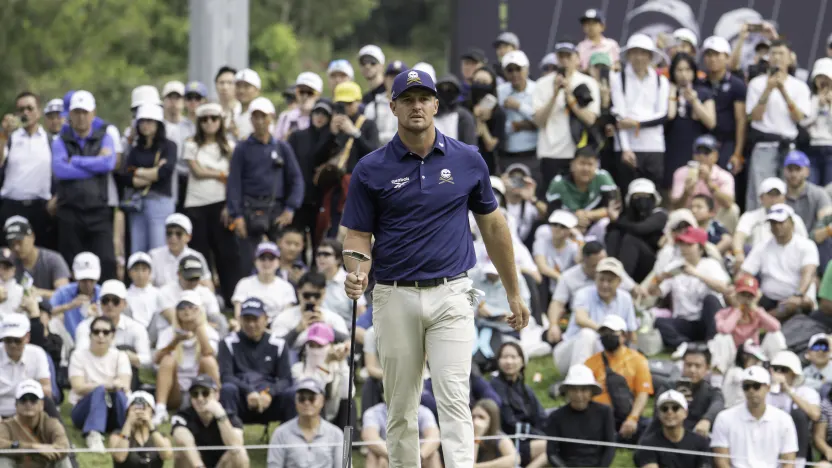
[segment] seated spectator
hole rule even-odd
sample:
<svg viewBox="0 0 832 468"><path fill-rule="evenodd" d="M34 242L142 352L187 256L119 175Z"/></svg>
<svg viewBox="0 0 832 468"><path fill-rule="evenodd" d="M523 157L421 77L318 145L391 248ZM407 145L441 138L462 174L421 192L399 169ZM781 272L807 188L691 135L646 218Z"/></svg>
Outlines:
<svg viewBox="0 0 832 468"><path fill-rule="evenodd" d="M475 446L475 463L474 468L514 468L516 464L516 452L513 442L501 431L500 412L499 405L491 399L483 399L476 402L471 410L475 436L481 438ZM504 437L497 439L498 436Z"/></svg>
<svg viewBox="0 0 832 468"><path fill-rule="evenodd" d="M255 297L263 301L270 323L284 310L297 302L295 291L290 283L277 275L278 262L281 254L276 245L271 242L264 242L259 244L256 250L254 263L257 274L242 278L236 285L232 299L235 321L239 322L240 305L248 298ZM234 330L240 330L238 322Z"/></svg>
<svg viewBox="0 0 832 468"><path fill-rule="evenodd" d="M132 452L124 451L111 452L114 468L134 468L145 467L162 468L167 460L174 459L170 441L157 430L155 425L152 421L154 417L153 412L155 405L153 396L143 391L136 391L131 394L127 401L127 414L123 426L111 434L109 444L110 449L144 449L140 452L136 451Z"/></svg>
<svg viewBox="0 0 832 468"><path fill-rule="evenodd" d="M600 382L604 391L592 399L597 402L612 406L619 441L637 441L649 422L643 416L649 397L654 392L651 375L647 360L641 353L626 346L626 323L620 316L611 314L605 317L599 328L600 340L604 350L591 356L586 362L586 366L592 370L596 380ZM621 378L611 379L613 373L618 374Z"/></svg>
<svg viewBox="0 0 832 468"><path fill-rule="evenodd" d="M20 466L41 466L53 468L70 468L72 464L65 451L71 448L65 429L59 418L48 416L44 410L44 395L42 385L38 382L30 379L21 381L15 390L16 410L14 417L0 422L0 440L6 449L36 450L38 452L16 455L8 452L0 457L0 468L12 468Z"/></svg>
<svg viewBox="0 0 832 468"><path fill-rule="evenodd" d="M660 395L655 407L654 415L660 414L661 406L659 402L666 391L678 391L686 398L685 415L683 419L683 430L690 431L707 438L717 414L725 408L724 399L721 390L713 386L705 379L711 367L711 355L706 345L699 344L688 346L683 357L682 378L674 382L670 382L656 389L656 393ZM646 432L645 438L652 432L660 430L665 425L660 425L660 419L654 417ZM640 443L644 446L644 437Z"/></svg>
<svg viewBox="0 0 832 468"><path fill-rule="evenodd" d="M531 434L542 435L546 417L545 411L531 387L526 384L524 371L526 364L525 356L520 345L514 342L506 342L498 349L497 358L499 372L491 381L492 386L502 402L500 409L502 431L508 434L513 434L517 432L519 424L525 426L522 432ZM526 466L534 462L536 467L546 463L546 440L539 440L521 439L519 442L520 466Z"/></svg>
<svg viewBox="0 0 832 468"><path fill-rule="evenodd" d="M163 330L160 334L152 360L158 367L156 374L156 402L154 420L154 425L160 425L168 419L168 409L180 410L188 407L187 390L198 375L209 375L219 384L220 378L219 366L216 356L218 351L220 338L215 329L208 324L206 315L198 295L191 293L185 293L177 304L173 325Z"/></svg>
<svg viewBox="0 0 832 468"><path fill-rule="evenodd" d="M711 458L707 455L680 454L676 451L681 450L704 453L710 452L708 436L695 432L691 432L686 423L690 418L688 412L689 403L686 397L678 391L670 389L660 394L656 403L656 413L662 429L649 432L640 442L641 448L634 452L634 461L637 467L642 468L664 467L687 468L700 468L710 466ZM648 447L656 447L666 449L666 451L651 451Z"/></svg>
<svg viewBox="0 0 832 468"><path fill-rule="evenodd" d="M26 218L13 216L7 220L4 228L6 240L15 257L14 259L17 279L22 284L24 276L28 274L31 278L31 292L38 296L50 299L54 291L69 283L70 273L68 265L61 255L56 251L36 246L36 239L30 223Z"/></svg>
<svg viewBox="0 0 832 468"><path fill-rule="evenodd" d="M216 329L221 338L225 337L228 331L229 324L225 316L221 313L217 296L208 288L201 284L204 272L204 263L196 256L190 255L182 258L180 262L178 280L167 284L161 288L162 303L163 311L156 318L156 323L151 325L151 334L155 334L158 340L158 335L164 329L170 326L173 321L175 307L180 301L186 292L194 292L199 296L199 300L205 310L209 324Z"/></svg>
<svg viewBox="0 0 832 468"><path fill-rule="evenodd" d="M761 276L760 289L763 294L759 301L760 306L782 322L799 313L813 310L815 306L815 290L814 281L819 263L817 246L809 239L796 233L794 211L787 204L772 205L767 217L773 237L765 242L755 245L741 266L742 271L752 276Z"/></svg>
<svg viewBox="0 0 832 468"><path fill-rule="evenodd" d="M19 284L15 278L15 268L13 256L11 250L5 246L0 249L0 315L21 312L24 296L24 288ZM39 310L35 318L40 316Z"/></svg>
<svg viewBox="0 0 832 468"><path fill-rule="evenodd" d="M153 285L160 288L166 285L177 281L177 275L181 262L185 257L194 256L203 264L203 272L201 284L213 291L212 275L207 262L202 254L188 246L193 230L192 222L185 214L175 213L167 217L165 221L166 245L152 249L148 252L152 260L152 281Z"/></svg>
<svg viewBox="0 0 832 468"><path fill-rule="evenodd" d="M824 385L832 382L832 367L830 364L830 343L829 336L825 334L816 334L810 338L805 356L810 365L803 368L804 385L819 392Z"/></svg>
<svg viewBox="0 0 832 468"><path fill-rule="evenodd" d="M386 444L380 443L387 440L387 424L388 408L386 403L382 402L366 410L362 418L361 440L369 444L365 464L366 468L382 468L388 466L388 450ZM440 431L433 414L427 407L418 406L417 423L420 438L429 440L420 445L419 450L421 458L421 466L425 468L441 468L442 465L438 450L440 446Z"/></svg>
<svg viewBox="0 0 832 468"><path fill-rule="evenodd" d="M7 418L14 416L15 412L16 393L18 384L24 380L34 380L42 386L44 398L44 407L50 416L60 419L60 415L52 398L52 377L47 356L42 348L29 344L30 338L30 322L23 314L9 314L0 318L0 339L4 343L0 350L0 399L0 417Z"/></svg>
<svg viewBox="0 0 832 468"><path fill-rule="evenodd" d="M647 276L655 263L660 240L668 218L666 211L660 207L662 198L657 191L654 183L647 179L639 178L629 184L624 207L619 200L614 200L608 209L609 223L606 229L605 246L610 256L620 259L627 273L639 282Z"/></svg>
<svg viewBox="0 0 832 468"><path fill-rule="evenodd" d="M334 423L342 428L348 424L346 410L347 398L353 397L348 394L349 370L346 359L349 353L348 343L334 344L334 331L327 323L317 322L309 326L306 339L300 361L294 364L291 369L292 379L297 382L310 378L316 379L323 388L325 397L323 414L326 420Z"/></svg>
<svg viewBox="0 0 832 468"><path fill-rule="evenodd" d="M290 226L285 228L278 234L277 243L281 254L279 267L277 275L296 286L300 278L308 269L304 262L301 254L304 250L305 244L305 234L296 228Z"/></svg>
<svg viewBox="0 0 832 468"><path fill-rule="evenodd" d="M90 305L98 302L100 287L97 283L101 275L100 261L96 255L90 252L81 252L74 259L72 268L74 281L56 290L50 300L52 309L51 314L50 329L64 340L64 344L72 349L75 338L76 327L87 317Z"/></svg>
<svg viewBox="0 0 832 468"><path fill-rule="evenodd" d="M127 290L127 304L132 319L140 324L145 330L149 328L155 316L161 313L163 309L161 290L151 283L152 261L149 255L143 252L137 252L129 257L127 263L128 275L131 283Z"/></svg>
<svg viewBox="0 0 832 468"><path fill-rule="evenodd" d="M809 181L810 171L809 157L801 151L795 150L787 154L784 163L784 172L783 177L787 185L786 202L803 221L805 226L813 229L821 221L832 213L832 201L824 188ZM820 244L828 237L827 233L822 240L815 240Z"/></svg>
<svg viewBox="0 0 832 468"><path fill-rule="evenodd" d="M322 306L326 295L326 279L321 273L311 272L300 277L297 288L299 300L299 305L284 310L272 323L271 329L274 336L283 338L290 347L297 348L305 341L304 335L309 326L316 322L324 322L332 327L336 335L336 342L342 341L349 333L346 323L341 316L327 309ZM340 333L342 340L337 339Z"/></svg>
<svg viewBox="0 0 832 468"><path fill-rule="evenodd" d="M661 334L665 346L674 349L688 342L711 340L717 333L714 317L722 307L721 296L728 291L730 277L717 260L705 257L704 247L707 241L707 233L702 229L691 226L675 238L683 259L683 262L671 262L666 271L655 276L649 292L656 296L671 298L671 317L656 317L655 326Z"/></svg>
<svg viewBox="0 0 832 468"><path fill-rule="evenodd" d="M738 347L736 355L736 359L728 370L723 376L717 373L712 374L711 380L715 386L720 386L725 400L725 407L727 408L739 403L745 403L745 395L742 388L742 384L743 374L746 369L753 366L768 366L770 359L763 351L761 347L755 344L750 340Z"/></svg>
<svg viewBox="0 0 832 468"><path fill-rule="evenodd" d="M470 392L469 399L472 409L476 402L483 400L491 400L499 406L503 403L501 398L494 389L489 381L481 376L476 366L473 366L469 381ZM433 412L435 416L438 415L437 403L433 391L433 385L432 378L428 376L424 381L424 385L421 400L421 404L427 407Z"/></svg>
<svg viewBox="0 0 832 468"><path fill-rule="evenodd" d="M698 196L708 196L711 200L716 212L714 218L726 226L732 231L737 225L740 214L739 208L735 203L735 185L734 176L728 171L722 168L717 164L719 157L719 143L712 135L702 135L697 138L693 145L693 159L684 166L677 168L673 174L673 182L671 192L671 204L676 208L693 208L693 200Z"/></svg>
<svg viewBox="0 0 832 468"><path fill-rule="evenodd" d="M611 443L615 442L615 424L610 406L592 401L593 397L601 394L603 390L596 380L591 369L581 363L570 367L566 377L560 388L568 403L548 415L544 431L547 436L557 438L566 438ZM580 466L609 467L615 457L615 448L611 446L595 445L591 443L565 443L552 440L547 443L547 458L550 465L556 467Z"/></svg>
<svg viewBox="0 0 832 468"><path fill-rule="evenodd" d="M505 206L508 216L516 227L516 234L523 243L529 239L534 225L539 220L545 219L547 211L547 206L545 202L537 199L537 183L533 177L530 168L522 163L514 163L507 167L502 176L503 183L506 187L505 200ZM522 131L517 134L523 133L528 134L530 131ZM514 122L508 125L514 126ZM530 154L536 158L536 154Z"/></svg>
<svg viewBox="0 0 832 468"><path fill-rule="evenodd" d="M479 298L477 309L478 316L483 318L497 321L501 321L511 314L506 292L495 266L490 260L488 262L477 267L471 274L473 285L476 289L483 291L484 295ZM530 291L526 282L518 270L518 283L520 287L520 296L527 305L530 301Z"/></svg>
<svg viewBox="0 0 832 468"><path fill-rule="evenodd" d="M343 247L340 242L332 239L324 239L318 247L315 256L317 271L324 275L326 279L326 290L321 306L341 316L349 329L352 323L353 301L347 297L344 285L347 274L344 268L342 255ZM366 299L362 296L358 299L357 316L361 315L366 308Z"/></svg>
<svg viewBox="0 0 832 468"><path fill-rule="evenodd" d="M813 440L816 451L820 452L821 460L816 466L819 468L832 468L832 426L830 423L832 420L832 402L827 395L822 398L821 409L822 414L820 420L813 425Z"/></svg>
<svg viewBox="0 0 832 468"><path fill-rule="evenodd" d="M743 371L742 379L742 389L746 399L745 403L729 407L717 416L711 435L711 447L716 454L731 456L714 458L715 468L775 468L792 465L798 451L798 441L794 423L788 413L765 402L772 381L769 372L761 366L751 366Z"/></svg>
<svg viewBox="0 0 832 468"><path fill-rule="evenodd" d="M598 334L602 323L610 316L618 316L624 324L623 328L633 340L638 326L631 296L618 288L625 274L622 263L615 258L607 257L598 262L596 269L595 283L577 292L572 303L572 313L562 341L555 346L553 353L554 362L561 375L565 374L569 367L585 362L598 348Z"/></svg>
<svg viewBox="0 0 832 468"><path fill-rule="evenodd" d="M713 357L713 370L720 374L725 374L736 358L738 349L743 343L752 342L755 346L761 344L765 354L772 357L778 352L786 348L785 338L780 330L781 326L779 321L757 304L761 296L756 278L748 275L740 275L735 281L733 290L727 297L728 307L719 311L715 317L717 334L708 344ZM760 329L767 331L760 344Z"/></svg>
<svg viewBox="0 0 832 468"><path fill-rule="evenodd" d="M227 411L219 401L217 382L209 375L199 375L193 381L189 389L190 407L177 413L171 420L171 435L177 447L186 449L175 453L175 468L209 467L222 468L248 468L250 463L247 451L243 448L236 448L228 450L212 450L200 451L198 447L241 447L244 443L244 425L237 415Z"/></svg>
<svg viewBox="0 0 832 468"><path fill-rule="evenodd" d="M127 405L127 394L130 389L132 374L130 362L125 353L112 346L116 329L111 319L100 315L93 320L90 328L92 337L89 348L76 349L70 358L69 375L71 386L69 401L73 406L70 419L86 438L87 447L94 452L104 453L103 434L123 426Z"/></svg>
<svg viewBox="0 0 832 468"><path fill-rule="evenodd" d="M795 466L805 466L806 460L812 456L811 449L811 435L810 430L813 423L820 421L821 415L821 400L817 391L805 385L802 373L801 362L798 356L792 352L786 350L775 355L770 366L772 386L767 397L767 403L790 414L794 422L797 433L799 447L795 462Z"/></svg>
<svg viewBox="0 0 832 468"><path fill-rule="evenodd" d="M270 442L271 447L268 452L267 466L271 468L297 467L341 468L343 436L343 431L320 416L326 402L324 389L316 378L305 378L298 383L295 395L295 406L298 416L282 424L273 432Z"/></svg>
<svg viewBox="0 0 832 468"><path fill-rule="evenodd" d="M719 253L723 255L729 253L732 247L732 237L728 229L715 218L715 206L714 199L707 195L702 194L693 196L691 201L691 205L690 209L696 219L698 227L706 231L708 237L707 241L715 246Z"/></svg>
<svg viewBox="0 0 832 468"><path fill-rule="evenodd" d="M687 230L688 227L695 227L699 224L691 210L684 208L673 211L669 214L667 224L665 225L663 237L659 241L660 249L656 256L656 260L651 273L654 276L666 270L668 265L672 262L684 261L681 252L675 241L676 236ZM708 257L718 260L722 263L722 257L714 245L707 243L705 246L705 252Z"/></svg>
<svg viewBox="0 0 832 468"><path fill-rule="evenodd" d="M294 398L288 349L285 339L270 335L267 331L267 318L263 303L257 299L249 299L241 306L241 331L229 334L220 345L219 354L220 375L222 383L221 396L223 407L238 415L243 422L264 424L274 421L287 421L295 416L291 402Z"/></svg>
<svg viewBox="0 0 832 468"><path fill-rule="evenodd" d="M580 247L578 243L574 241L572 230L579 224L576 216L567 210L559 209L552 212L548 219L548 226L541 226L536 230L533 248L534 259L540 273L548 279L550 292L554 293L561 273L574 266L579 259Z"/></svg>

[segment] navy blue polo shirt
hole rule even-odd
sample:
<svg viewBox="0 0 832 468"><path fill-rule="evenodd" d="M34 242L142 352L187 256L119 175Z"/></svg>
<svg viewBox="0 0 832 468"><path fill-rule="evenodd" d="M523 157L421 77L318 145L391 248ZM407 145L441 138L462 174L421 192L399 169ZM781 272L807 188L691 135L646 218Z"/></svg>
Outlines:
<svg viewBox="0 0 832 468"><path fill-rule="evenodd" d="M454 276L467 271L475 266L476 261L468 215L468 211L481 215L489 214L498 208L498 204L492 190L487 165L475 147L445 136L437 130L434 146L430 154L423 159L406 148L397 133L389 143L361 159L353 171L341 224L352 230L372 233L375 237L372 255L375 279L385 281L410 280L422 280Z"/></svg>
<svg viewBox="0 0 832 468"><path fill-rule="evenodd" d="M745 102L746 99L747 87L743 79L727 71L721 80L716 83L706 80L706 84L710 85L713 92L716 112L716 126L711 133L720 141L732 141L735 139L736 123L734 109L735 102Z"/></svg>

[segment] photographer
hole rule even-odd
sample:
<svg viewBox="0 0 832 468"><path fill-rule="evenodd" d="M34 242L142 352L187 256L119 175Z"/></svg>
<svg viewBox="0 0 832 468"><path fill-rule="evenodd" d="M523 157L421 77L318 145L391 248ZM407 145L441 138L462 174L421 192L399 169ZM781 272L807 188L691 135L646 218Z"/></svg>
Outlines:
<svg viewBox="0 0 832 468"><path fill-rule="evenodd" d="M243 240L240 244L241 271L252 272L255 247L267 236L274 239L277 229L291 224L296 210L302 206L304 192L304 179L293 150L287 143L275 140L268 132L275 115L275 108L269 100L261 97L254 100L249 107L254 133L236 146L232 156L227 184L227 195L228 213L237 236Z"/></svg>
<svg viewBox="0 0 832 468"><path fill-rule="evenodd" d="M348 325L340 315L323 307L326 295L326 279L321 273L305 273L298 282L297 290L299 301L299 305L285 310L278 315L272 323L271 332L274 336L283 338L289 346L299 348L306 340L307 330L312 323L324 322L332 327L335 333L335 342L341 342L348 338Z"/></svg>
<svg viewBox="0 0 832 468"><path fill-rule="evenodd" d="M117 468L149 467L160 468L164 466L164 462L173 458L170 441L158 431L152 421L153 416L154 398L143 390L132 393L127 402L128 409L125 422L121 429L111 434L109 446L114 449L156 448L156 451L126 452L127 451L112 452L113 466Z"/></svg>

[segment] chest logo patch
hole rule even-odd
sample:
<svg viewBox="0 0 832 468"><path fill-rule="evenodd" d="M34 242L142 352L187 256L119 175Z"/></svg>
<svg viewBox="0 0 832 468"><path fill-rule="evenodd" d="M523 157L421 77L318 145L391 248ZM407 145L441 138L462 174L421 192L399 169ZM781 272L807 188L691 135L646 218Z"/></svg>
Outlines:
<svg viewBox="0 0 832 468"><path fill-rule="evenodd" d="M440 173L440 184L447 183L455 184L454 183L453 178L451 173L450 170L446 169L442 169Z"/></svg>
<svg viewBox="0 0 832 468"><path fill-rule="evenodd" d="M410 180L409 177L405 177L403 178L402 178L391 180L391 182L394 186L394 189L398 189L402 187L407 184Z"/></svg>

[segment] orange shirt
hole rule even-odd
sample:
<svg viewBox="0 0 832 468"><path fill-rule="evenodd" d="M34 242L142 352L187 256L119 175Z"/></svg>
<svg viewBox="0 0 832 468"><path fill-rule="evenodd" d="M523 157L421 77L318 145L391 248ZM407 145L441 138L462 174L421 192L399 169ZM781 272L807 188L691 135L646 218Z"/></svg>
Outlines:
<svg viewBox="0 0 832 468"><path fill-rule="evenodd" d="M635 396L641 392L646 392L651 396L654 392L651 375L646 357L637 351L623 346L612 356L607 355L610 367L613 371L621 375L627 380L629 388ZM606 389L606 371L601 353L596 353L587 360L585 365L592 370L596 380L605 391L592 399L596 402L611 405L610 397Z"/></svg>

